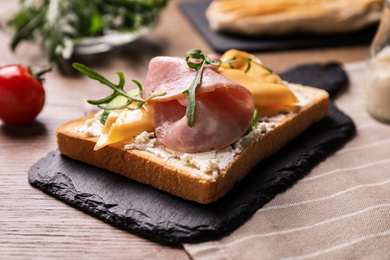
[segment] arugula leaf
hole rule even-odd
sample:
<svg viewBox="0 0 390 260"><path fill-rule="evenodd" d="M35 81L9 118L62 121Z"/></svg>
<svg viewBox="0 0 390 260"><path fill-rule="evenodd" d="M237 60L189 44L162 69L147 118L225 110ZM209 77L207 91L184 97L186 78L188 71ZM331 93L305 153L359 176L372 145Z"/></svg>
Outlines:
<svg viewBox="0 0 390 260"><path fill-rule="evenodd" d="M96 80L105 85L109 87L113 90L112 94L104 98L97 100L86 100L90 104L95 105L107 112L114 110L126 108L130 110L134 110L138 109L143 105L147 105L150 100L158 96L162 96L166 94L165 92L157 94L151 95L146 98L142 98L143 88L141 84L135 80L131 81L136 84L138 88L138 92L134 92L130 91L126 92L124 89L125 79L123 73L119 72L115 73L119 76L119 83L115 84L110 81L95 71L82 64L78 63L74 63L73 67L83 73L90 78ZM134 102L138 103L136 107L127 107ZM104 124L108 114L106 113L105 116L101 122ZM119 96L121 98L120 103L118 100ZM132 94L136 93L136 95Z"/></svg>
<svg viewBox="0 0 390 260"><path fill-rule="evenodd" d="M249 134L257 124L258 122L258 110L259 109L255 108L253 117L249 128L243 136L245 136Z"/></svg>
<svg viewBox="0 0 390 260"><path fill-rule="evenodd" d="M247 62L247 66L248 65L245 71L243 72L247 73L250 70L251 66L251 62L253 62L259 66L260 66L266 70L270 73L273 73L273 71L269 68L260 63L254 61L250 58L244 59L238 59L235 57L234 57L230 60L228 60L221 63L223 64L227 64L231 67L230 68L234 69L233 63L236 62Z"/></svg>
<svg viewBox="0 0 390 260"><path fill-rule="evenodd" d="M119 107L129 103L128 102L128 98L120 95L119 95L113 99L108 103L107 104L101 116L100 121L104 126L105 124L105 123L110 113L118 108ZM126 92L130 95L134 96L141 97L141 92L138 90L140 89L133 89L129 91Z"/></svg>
<svg viewBox="0 0 390 260"><path fill-rule="evenodd" d="M205 65L209 64L217 66L222 62L212 60L204 54L198 49L193 49L186 52L186 61L189 67L196 70L195 78L188 89L182 93L184 94L188 94L187 106L186 111L187 122L188 126L193 127L194 123L195 112L196 106L196 88L200 85L201 81L202 74L205 67ZM199 62L195 62L188 60L191 58L200 60Z"/></svg>

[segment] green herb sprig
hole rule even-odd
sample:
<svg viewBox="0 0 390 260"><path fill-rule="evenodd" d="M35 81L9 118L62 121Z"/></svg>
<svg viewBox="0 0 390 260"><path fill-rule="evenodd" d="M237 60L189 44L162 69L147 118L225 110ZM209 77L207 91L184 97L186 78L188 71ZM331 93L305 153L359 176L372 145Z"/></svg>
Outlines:
<svg viewBox="0 0 390 260"><path fill-rule="evenodd" d="M233 57L232 59L222 62L222 64L227 64L231 67L230 68L234 69L233 63L236 62L246 62L248 66L244 72L246 73L250 70L252 62L252 61L256 64L260 66L266 70L270 73L273 73L273 71L269 68L260 63L254 61L250 58L244 59L246 58L240 59L235 58L237 57Z"/></svg>
<svg viewBox="0 0 390 260"><path fill-rule="evenodd" d="M243 136L245 136L249 134L257 124L258 122L258 110L259 109L255 108L254 113L249 129L247 131Z"/></svg>
<svg viewBox="0 0 390 260"><path fill-rule="evenodd" d="M215 61L211 59L206 55L201 52L202 51L197 49L193 49L186 52L186 61L189 67L196 70L196 74L194 80L191 84L189 88L182 93L184 94L188 94L187 106L186 110L187 122L188 126L193 127L194 123L194 119L196 106L196 97L195 93L196 89L200 84L203 71L206 65L208 64L217 66L221 64L221 61ZM198 62L193 62L188 60L191 58L200 60Z"/></svg>
<svg viewBox="0 0 390 260"><path fill-rule="evenodd" d="M150 96L146 98L142 98L143 88L141 84L135 80L131 81L136 84L139 90L137 95L131 95L124 90L125 79L123 73L119 72L115 73L119 76L119 83L115 84L110 81L95 71L82 64L78 63L74 63L73 67L87 76L92 79L96 80L105 85L109 87L113 90L112 94L104 98L97 100L87 100L88 103L97 106L101 109L108 110L114 110L126 108L130 110L134 110L139 109L142 105L147 105L150 100L156 97L165 95L166 92L155 94ZM119 96L121 96L126 98L125 102L121 105L115 107L104 105L109 103L113 100ZM132 105L133 101L137 103L137 106L132 108L127 106Z"/></svg>

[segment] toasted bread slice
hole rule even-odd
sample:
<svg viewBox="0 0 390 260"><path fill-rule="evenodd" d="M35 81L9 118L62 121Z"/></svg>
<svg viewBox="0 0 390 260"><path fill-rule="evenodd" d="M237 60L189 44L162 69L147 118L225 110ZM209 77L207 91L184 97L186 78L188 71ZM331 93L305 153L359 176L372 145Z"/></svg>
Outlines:
<svg viewBox="0 0 390 260"><path fill-rule="evenodd" d="M268 118L268 122L277 118L277 122L273 128L263 132L257 136L237 154L233 156L228 165L214 173L206 173L191 165L187 165L179 160L168 160L142 149L125 149L125 145L132 141L128 140L109 145L97 151L93 151L98 137L89 137L77 130L85 124L86 120L94 117L94 115L88 116L68 122L57 129L57 138L59 151L69 157L125 176L182 198L204 204L211 203L216 201L227 194L234 186L238 182L244 178L257 163L273 154L290 141L306 130L309 126L327 116L329 105L329 96L326 91L310 87L305 87L300 85L290 84L296 93L305 98L306 103L295 112L282 113L277 116Z"/></svg>

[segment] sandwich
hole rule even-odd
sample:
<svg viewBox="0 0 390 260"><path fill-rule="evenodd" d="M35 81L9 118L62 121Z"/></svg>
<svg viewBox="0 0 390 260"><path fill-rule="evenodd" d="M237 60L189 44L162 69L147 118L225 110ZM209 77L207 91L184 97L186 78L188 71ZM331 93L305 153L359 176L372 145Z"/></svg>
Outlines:
<svg viewBox="0 0 390 260"><path fill-rule="evenodd" d="M70 121L57 128L58 149L63 155L116 173L190 201L205 204L212 203L223 197L233 189L234 185L245 177L257 163L273 154L316 122L327 116L329 107L329 94L324 90L283 81L256 57L248 53L236 50L229 50L220 57L204 54L199 50L192 50L186 53L186 57L155 57L150 62L146 78L143 87L138 81L132 80L137 87L129 91L124 90L124 74L118 73L120 79L118 84L112 83L99 74L79 63L73 66L88 76L113 89L113 93L104 99L87 101L101 108L100 112Z"/></svg>
<svg viewBox="0 0 390 260"><path fill-rule="evenodd" d="M207 9L205 15L209 22L210 28L215 31L250 36L276 36L293 34L297 33L318 34L336 34L354 32L377 24L381 17L383 1L379 0L274 0L270 1L264 0L214 0Z"/></svg>

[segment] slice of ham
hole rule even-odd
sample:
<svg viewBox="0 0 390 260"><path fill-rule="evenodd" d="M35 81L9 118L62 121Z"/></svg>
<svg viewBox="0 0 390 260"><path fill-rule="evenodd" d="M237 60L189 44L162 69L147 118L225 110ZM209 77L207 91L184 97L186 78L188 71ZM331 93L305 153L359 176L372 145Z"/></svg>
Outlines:
<svg viewBox="0 0 390 260"><path fill-rule="evenodd" d="M155 101L165 101L174 100L186 97L182 92L188 89L193 81L194 80L196 71L188 67L185 59L177 57L155 57L150 62L143 90L143 99L151 95L166 92L166 95L154 98ZM238 84L215 72L215 67L211 65L206 65L202 75L202 81L201 85L197 87L197 93L208 92L213 92L216 88L225 87L246 90L246 88Z"/></svg>
<svg viewBox="0 0 390 260"><path fill-rule="evenodd" d="M202 75L201 85L197 87L194 127L187 126L186 109L187 95L181 93L188 89L195 77L196 71L189 68L184 59L168 57L157 57L151 60L143 91L144 97L156 93L166 92L167 95L152 99L156 102L153 118L156 136L163 145L176 151L192 153L209 151L223 148L231 144L244 134L249 128L254 112L254 103L252 95L246 88L222 76L210 68L205 68Z"/></svg>

